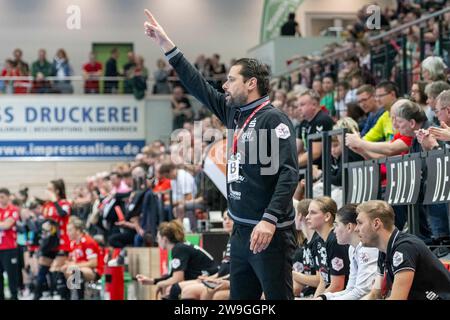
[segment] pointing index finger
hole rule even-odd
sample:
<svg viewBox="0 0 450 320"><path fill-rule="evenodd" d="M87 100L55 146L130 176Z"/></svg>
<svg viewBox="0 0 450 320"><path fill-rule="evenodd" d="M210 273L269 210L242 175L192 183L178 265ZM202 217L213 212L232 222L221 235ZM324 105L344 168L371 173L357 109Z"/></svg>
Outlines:
<svg viewBox="0 0 450 320"><path fill-rule="evenodd" d="M145 11L145 13L149 19L152 24L156 25L158 24L156 20L153 16L151 12L147 9L143 10Z"/></svg>

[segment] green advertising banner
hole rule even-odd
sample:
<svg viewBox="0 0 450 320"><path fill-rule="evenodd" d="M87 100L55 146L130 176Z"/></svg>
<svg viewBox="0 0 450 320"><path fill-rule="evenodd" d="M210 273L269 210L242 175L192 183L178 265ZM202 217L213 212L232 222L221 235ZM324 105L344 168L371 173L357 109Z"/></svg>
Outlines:
<svg viewBox="0 0 450 320"><path fill-rule="evenodd" d="M295 12L298 7L304 0L265 0L263 12L261 28L260 37L260 44L279 36L281 27L287 20L289 12Z"/></svg>

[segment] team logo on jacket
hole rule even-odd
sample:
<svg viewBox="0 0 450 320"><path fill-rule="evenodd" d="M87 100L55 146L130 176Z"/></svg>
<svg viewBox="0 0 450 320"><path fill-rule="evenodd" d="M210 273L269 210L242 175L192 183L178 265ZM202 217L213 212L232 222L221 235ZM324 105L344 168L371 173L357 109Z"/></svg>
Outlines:
<svg viewBox="0 0 450 320"><path fill-rule="evenodd" d="M367 253L363 252L361 252L359 256L361 262L364 263L368 263L369 259L369 257Z"/></svg>
<svg viewBox="0 0 450 320"><path fill-rule="evenodd" d="M294 271L301 273L304 271L304 267L303 263L297 261L297 262L294 263L293 268Z"/></svg>
<svg viewBox="0 0 450 320"><path fill-rule="evenodd" d="M178 258L174 258L176 259L173 259L171 265L172 265L172 269L178 269L176 268L180 267L181 263L179 259Z"/></svg>
<svg viewBox="0 0 450 320"><path fill-rule="evenodd" d="M276 136L281 139L287 139L291 134L289 128L286 124L282 123L280 123L275 129Z"/></svg>
<svg viewBox="0 0 450 320"><path fill-rule="evenodd" d="M336 271L340 271L344 266L343 260L340 258L336 257L332 259L332 268Z"/></svg>
<svg viewBox="0 0 450 320"><path fill-rule="evenodd" d="M402 253L398 251L396 251L393 256L393 265L394 267L398 267L403 261L403 253Z"/></svg>
<svg viewBox="0 0 450 320"><path fill-rule="evenodd" d="M250 128L254 128L256 125L256 121L257 119L256 118L254 119L250 122L248 127Z"/></svg>

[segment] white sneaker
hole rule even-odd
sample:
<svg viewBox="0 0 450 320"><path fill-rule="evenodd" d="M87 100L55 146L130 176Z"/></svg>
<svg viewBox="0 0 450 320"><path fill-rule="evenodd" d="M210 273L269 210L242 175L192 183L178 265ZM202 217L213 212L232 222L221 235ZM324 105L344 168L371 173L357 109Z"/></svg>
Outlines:
<svg viewBox="0 0 450 320"><path fill-rule="evenodd" d="M55 300L62 300L62 297L61 296L57 294L58 295L53 295L52 299Z"/></svg>
<svg viewBox="0 0 450 320"><path fill-rule="evenodd" d="M33 300L34 298L34 293L33 293L28 289L26 289L21 292L20 292L18 296L19 300Z"/></svg>
<svg viewBox="0 0 450 320"><path fill-rule="evenodd" d="M43 291L42 296L39 300L53 300L51 294L50 296L50 292L44 292Z"/></svg>
<svg viewBox="0 0 450 320"><path fill-rule="evenodd" d="M114 267L118 266L118 263L117 259L110 259L112 260L108 261L108 266L110 267Z"/></svg>

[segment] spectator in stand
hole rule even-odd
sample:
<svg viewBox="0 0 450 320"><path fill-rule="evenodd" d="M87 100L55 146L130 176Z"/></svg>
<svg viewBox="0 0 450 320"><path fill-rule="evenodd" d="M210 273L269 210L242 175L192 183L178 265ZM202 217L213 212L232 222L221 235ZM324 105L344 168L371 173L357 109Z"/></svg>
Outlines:
<svg viewBox="0 0 450 320"><path fill-rule="evenodd" d="M290 12L288 17L288 21L283 24L280 31L280 35L283 36L301 36L299 25L296 21L296 15L294 12Z"/></svg>
<svg viewBox="0 0 450 320"><path fill-rule="evenodd" d="M28 75L29 73L29 64L22 60L23 53L21 49L15 49L13 53L15 65L23 74Z"/></svg>
<svg viewBox="0 0 450 320"><path fill-rule="evenodd" d="M398 94L398 88L396 84L392 82L388 81L382 81L377 85L375 93L375 99L378 106L382 106L385 111L378 119L374 126L364 135L364 140L371 142L386 141L392 140L394 134L390 114L390 110L393 103L397 100Z"/></svg>
<svg viewBox="0 0 450 320"><path fill-rule="evenodd" d="M207 78L210 77L210 63L209 59L206 59L205 55L202 54L198 56L194 64L194 65L199 71L203 76Z"/></svg>
<svg viewBox="0 0 450 320"><path fill-rule="evenodd" d="M111 55L107 62L106 61L105 72L105 77L118 77L121 75L119 72L117 64L118 62L119 55L119 51L116 47L111 50ZM116 80L105 80L104 83L104 93L109 94L117 94L118 92L118 81Z"/></svg>
<svg viewBox="0 0 450 320"><path fill-rule="evenodd" d="M361 137L364 137L375 125L380 117L384 114L385 110L382 105L377 105L375 98L375 89L370 85L363 85L358 89L357 94L358 103L360 107L368 116L364 126L361 132Z"/></svg>
<svg viewBox="0 0 450 320"><path fill-rule="evenodd" d="M53 87L56 93L67 94L73 93L73 88L70 80L66 80L66 77L69 77L73 75L73 70L69 63L69 60L66 53L64 49L59 49L57 52L53 62L52 69L52 75L59 79L53 82Z"/></svg>
<svg viewBox="0 0 450 320"><path fill-rule="evenodd" d="M346 103L357 102L357 91L359 87L363 85L362 77L360 72L359 71L355 71L355 72L350 73L349 77L350 79L350 86L351 88L347 93L345 100Z"/></svg>
<svg viewBox="0 0 450 320"><path fill-rule="evenodd" d="M422 76L424 80L428 82L441 81L447 81L446 71L447 67L443 61L441 57L431 56L422 61L421 65L422 71Z"/></svg>
<svg viewBox="0 0 450 320"><path fill-rule="evenodd" d="M324 95L324 91L322 85L322 78L319 76L315 76L312 83L312 90L314 90L319 96L321 100Z"/></svg>
<svg viewBox="0 0 450 320"><path fill-rule="evenodd" d="M218 90L218 91L223 92L222 84L223 84L227 76L227 71L225 66L220 60L220 55L218 54L214 54L210 60L210 62L209 67L210 67L209 71L210 77L212 77L211 85Z"/></svg>
<svg viewBox="0 0 450 320"><path fill-rule="evenodd" d="M355 48L357 55L359 58L359 64L361 68L366 70L370 70L371 57L370 55L369 44L364 40L360 40L355 43Z"/></svg>
<svg viewBox="0 0 450 320"><path fill-rule="evenodd" d="M91 52L89 55L89 62L83 65L83 76L85 80L84 91L87 94L99 94L99 82L98 78L103 74L103 68L102 64L96 60L95 52Z"/></svg>
<svg viewBox="0 0 450 320"><path fill-rule="evenodd" d="M324 95L320 101L320 105L321 107L325 107L331 117L335 117L336 115L336 111L334 108L334 94L335 96L334 87L334 79L333 75L329 74L328 74L323 77L322 82L322 86L324 94Z"/></svg>
<svg viewBox="0 0 450 320"><path fill-rule="evenodd" d="M170 87L168 82L169 72L167 68L166 62L162 59L158 59L157 64L157 69L154 73L155 84L154 85L153 90L153 94L170 94Z"/></svg>
<svg viewBox="0 0 450 320"><path fill-rule="evenodd" d="M31 73L34 79L32 93L40 93L42 94L50 92L51 87L50 83L46 78L52 75L52 65L46 58L46 50L40 49L38 53L38 60L32 64L32 71Z"/></svg>
<svg viewBox="0 0 450 320"><path fill-rule="evenodd" d="M427 116L428 120L428 121L433 122L435 115L433 111L429 105L427 105L427 96L425 92L425 87L426 89L427 82L423 81L419 81L412 84L410 97L411 96L412 100L421 106Z"/></svg>
<svg viewBox="0 0 450 320"><path fill-rule="evenodd" d="M133 51L129 51L127 54L127 59L128 59L127 63L123 66L123 73L126 78L124 81L124 93L127 94L132 94L133 92L133 88L130 80L131 76L130 75L130 70L136 66L136 60L135 55Z"/></svg>
<svg viewBox="0 0 450 320"><path fill-rule="evenodd" d="M184 122L193 120L193 113L190 101L185 94L182 87L174 87L171 102L172 109L173 113L173 130L179 129L183 127Z"/></svg>
<svg viewBox="0 0 450 320"><path fill-rule="evenodd" d="M5 62L5 66L1 73L2 78L3 77L14 77L19 76L19 72L15 66L15 62L13 60L7 59ZM4 80L3 83L3 92L7 94L11 94L14 93L14 80Z"/></svg>
<svg viewBox="0 0 450 320"><path fill-rule="evenodd" d="M273 102L275 106L282 110L286 110L285 109L287 98L287 93L285 90L281 89L275 91Z"/></svg>
<svg viewBox="0 0 450 320"><path fill-rule="evenodd" d="M133 91L134 96L137 100L141 100L145 95L147 88L147 81L149 73L148 69L145 67L144 60L143 56L136 56L136 65L130 69L128 74L131 78L131 83Z"/></svg>
<svg viewBox="0 0 450 320"><path fill-rule="evenodd" d="M366 123L367 119L367 117L364 112L357 103L348 103L347 106L347 116L354 120L358 125L359 132L361 132L363 129Z"/></svg>
<svg viewBox="0 0 450 320"><path fill-rule="evenodd" d="M336 115L338 119L340 119L347 116L347 108L345 98L348 92L350 87L347 81L342 81L337 83L337 87L336 94L336 98L334 102L334 107L336 111Z"/></svg>
<svg viewBox="0 0 450 320"><path fill-rule="evenodd" d="M171 180L172 198L172 204L174 208L180 204L185 204L186 202L194 199L197 193L197 187L195 181L193 177L190 173L183 169L178 169L174 163L170 161L165 161L161 166L159 170L160 175L166 178Z"/></svg>
<svg viewBox="0 0 450 320"><path fill-rule="evenodd" d="M427 103L430 108L433 112L435 116L433 118L433 122L437 125L439 125L439 121L437 116L436 107L436 99L439 95L442 92L446 90L450 89L450 85L447 82L443 81L438 81L430 83L425 87L425 93L427 96Z"/></svg>
<svg viewBox="0 0 450 320"><path fill-rule="evenodd" d="M299 98L299 111L303 119L297 130L298 135L297 138L298 162L300 167L304 167L307 165L308 157L308 152L312 152L313 160L313 164L314 164L321 168L322 144L319 140L312 143L312 150L308 150L307 137L308 135L331 130L333 125L333 121L327 113L321 109L319 102L319 96L314 90L308 90L301 94Z"/></svg>

